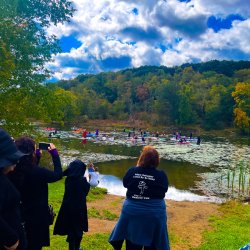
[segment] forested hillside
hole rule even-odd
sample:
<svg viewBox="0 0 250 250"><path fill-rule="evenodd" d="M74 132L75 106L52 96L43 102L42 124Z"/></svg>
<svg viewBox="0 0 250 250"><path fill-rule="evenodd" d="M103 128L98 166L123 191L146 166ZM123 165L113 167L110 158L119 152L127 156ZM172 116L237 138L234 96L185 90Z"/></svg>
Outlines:
<svg viewBox="0 0 250 250"><path fill-rule="evenodd" d="M124 120L130 118L147 121L154 125L158 124L167 125L178 125L197 124L206 129L221 129L235 124L245 131L249 127L250 107L250 61L210 61L210 62L195 64L187 64L177 67L170 68L162 66L158 67L154 66L146 66L138 68L128 69L116 72L101 73L97 75L80 75L73 79L46 84L51 90L61 88L72 93L76 98L76 106L79 110L77 116L83 116L87 119L101 119L112 118ZM75 118L68 113L65 118L71 119Z"/></svg>

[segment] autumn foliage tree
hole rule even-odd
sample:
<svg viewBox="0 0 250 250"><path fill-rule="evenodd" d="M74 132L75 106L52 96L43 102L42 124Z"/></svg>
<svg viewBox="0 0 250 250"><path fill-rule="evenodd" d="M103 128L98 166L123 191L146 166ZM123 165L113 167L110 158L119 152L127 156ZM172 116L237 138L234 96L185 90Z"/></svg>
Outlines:
<svg viewBox="0 0 250 250"><path fill-rule="evenodd" d="M235 105L234 113L235 117L235 124L239 127L244 131L248 131L246 130L249 129L250 123L250 83L240 82L239 81L236 85L235 90L232 94L236 104Z"/></svg>

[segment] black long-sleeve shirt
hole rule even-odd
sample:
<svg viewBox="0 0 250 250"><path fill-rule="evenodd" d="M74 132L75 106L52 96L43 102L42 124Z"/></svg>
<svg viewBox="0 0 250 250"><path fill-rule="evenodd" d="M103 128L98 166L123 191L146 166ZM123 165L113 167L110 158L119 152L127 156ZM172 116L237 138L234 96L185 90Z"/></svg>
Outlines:
<svg viewBox="0 0 250 250"><path fill-rule="evenodd" d="M22 219L21 221L20 206L20 197L19 193L14 186L8 179L7 176L0 171L0 249L3 249L4 245L9 247L16 243L20 239L21 225Z"/></svg>
<svg viewBox="0 0 250 250"><path fill-rule="evenodd" d="M38 166L32 167L29 171L25 171L23 178L22 185L17 186L21 195L22 205L22 216L25 221L25 225L27 234L29 244L31 241L36 243L37 247L48 246L49 244L49 229L48 206L48 183L56 182L58 180L62 178L62 169L60 159L58 155L51 154L54 166L54 171Z"/></svg>

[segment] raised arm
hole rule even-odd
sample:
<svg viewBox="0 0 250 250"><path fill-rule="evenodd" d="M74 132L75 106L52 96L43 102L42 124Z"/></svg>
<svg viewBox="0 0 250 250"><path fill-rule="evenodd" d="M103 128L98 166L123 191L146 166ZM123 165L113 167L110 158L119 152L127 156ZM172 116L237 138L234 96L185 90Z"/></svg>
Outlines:
<svg viewBox="0 0 250 250"><path fill-rule="evenodd" d="M50 147L48 148L48 152L51 154L54 167L54 171L49 170L44 168L44 169L40 170L42 171L42 175L44 179L47 183L55 182L61 179L63 175L61 163L59 155L57 150L54 144L52 143L50 143Z"/></svg>

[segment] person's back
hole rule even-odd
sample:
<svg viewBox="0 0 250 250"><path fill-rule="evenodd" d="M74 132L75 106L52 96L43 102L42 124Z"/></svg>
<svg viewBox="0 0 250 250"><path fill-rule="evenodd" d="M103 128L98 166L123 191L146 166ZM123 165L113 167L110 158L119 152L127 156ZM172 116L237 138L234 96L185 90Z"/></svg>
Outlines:
<svg viewBox="0 0 250 250"><path fill-rule="evenodd" d="M197 141L197 145L200 145L201 141L200 135L199 137L198 135Z"/></svg>
<svg viewBox="0 0 250 250"><path fill-rule="evenodd" d="M68 168L64 171L64 175L67 176L65 182L65 191L62 204L59 211L55 224L54 231L53 233L56 235L67 235L67 241L69 244L69 250L79 250L80 244L82 238L83 232L88 232L88 225L87 210L86 197L88 194L90 187L90 185L84 175L86 169L86 165L82 161L78 160L75 160L69 164Z"/></svg>
<svg viewBox="0 0 250 250"><path fill-rule="evenodd" d="M17 162L24 154L18 151L12 139L8 133L4 130L0 128L0 249L23 250L26 248L26 241L25 234L23 226L23 221L21 216L20 203L20 195L18 191L15 187L11 182L7 176L10 172L14 170Z"/></svg>
<svg viewBox="0 0 250 250"><path fill-rule="evenodd" d="M48 201L48 183L54 182L62 178L62 171L60 158L54 144L50 143L48 149L49 153L51 154L54 166L54 171L37 166L41 156L40 150L36 150L35 142L30 138L26 137L22 137L16 140L16 144L18 149L27 155L22 158L17 165L16 169L10 177L10 178L19 190L21 195L22 203L22 209L26 230L28 242L27 250L40 250L44 246L49 246L50 244L49 230Z"/></svg>
<svg viewBox="0 0 250 250"><path fill-rule="evenodd" d="M91 163L88 167L89 178L89 182L90 186L95 187L99 184L99 174L98 169L97 167L93 167L95 166Z"/></svg>
<svg viewBox="0 0 250 250"><path fill-rule="evenodd" d="M168 189L168 181L166 176L164 172L160 171L155 168L137 167L133 167L128 170L128 171L124 177L123 180L124 187L128 189L127 190L126 197L130 199L138 199L142 200L157 199L163 199Z"/></svg>
<svg viewBox="0 0 250 250"><path fill-rule="evenodd" d="M159 154L152 146L145 146L140 156L136 167L133 167L128 170L123 179L123 184L125 188L127 188L126 198L123 205L120 217L109 238L109 242L113 246L115 250L121 250L122 248L123 241L126 240L126 249L129 250L141 249L144 247L145 250L170 250L166 221L167 221L166 206L164 199L166 193L168 189L168 180L165 173L156 169L159 164Z"/></svg>

